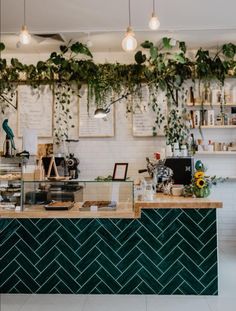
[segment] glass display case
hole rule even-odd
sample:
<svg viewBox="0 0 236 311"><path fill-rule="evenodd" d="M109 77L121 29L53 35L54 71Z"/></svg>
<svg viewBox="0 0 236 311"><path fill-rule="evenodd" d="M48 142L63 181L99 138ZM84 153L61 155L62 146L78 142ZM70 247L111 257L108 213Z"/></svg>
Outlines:
<svg viewBox="0 0 236 311"><path fill-rule="evenodd" d="M22 181L22 204L24 210L39 210L39 209L56 211L63 210L69 210L82 212L96 212L117 211L121 212L128 211L133 212L133 181L87 181L75 180L52 181L46 180L48 181Z"/></svg>
<svg viewBox="0 0 236 311"><path fill-rule="evenodd" d="M2 157L0 163L0 208L9 209L15 209L17 206L20 210L21 202L21 190L22 180L21 182L22 176L22 167L21 158L6 158Z"/></svg>

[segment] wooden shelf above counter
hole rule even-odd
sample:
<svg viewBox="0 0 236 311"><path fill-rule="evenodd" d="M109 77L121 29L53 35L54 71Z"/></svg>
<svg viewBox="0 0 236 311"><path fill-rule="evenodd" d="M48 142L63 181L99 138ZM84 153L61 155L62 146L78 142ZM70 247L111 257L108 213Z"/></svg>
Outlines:
<svg viewBox="0 0 236 311"><path fill-rule="evenodd" d="M79 204L75 204L73 208L67 211L46 211L42 205L35 205L29 208L29 206L22 211L8 210L4 209L0 209L0 218L108 218L115 219L113 218L121 219L125 218L129 219L140 218L142 209L209 209L222 208L223 205L222 202L206 198L193 198L177 197L160 194L157 194L153 201L136 201L134 205L134 211L130 205L130 208L121 208L114 211L102 211L98 212L82 211L79 210Z"/></svg>

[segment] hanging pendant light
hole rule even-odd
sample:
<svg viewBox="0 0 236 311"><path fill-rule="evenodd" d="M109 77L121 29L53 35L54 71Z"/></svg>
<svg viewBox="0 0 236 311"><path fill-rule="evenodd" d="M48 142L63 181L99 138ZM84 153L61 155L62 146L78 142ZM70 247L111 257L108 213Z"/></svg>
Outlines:
<svg viewBox="0 0 236 311"><path fill-rule="evenodd" d="M155 12L155 0L153 0L153 10L151 18L149 22L149 28L152 30L157 30L160 26L160 22Z"/></svg>
<svg viewBox="0 0 236 311"><path fill-rule="evenodd" d="M128 0L128 4L129 18L129 26L127 28L125 36L123 40L122 41L122 47L126 52L130 52L135 50L137 46L137 41L135 37L135 35L131 27L131 15L130 0Z"/></svg>
<svg viewBox="0 0 236 311"><path fill-rule="evenodd" d="M26 23L26 0L24 0L24 23L23 25L20 33L19 38L20 43L25 45L30 43L31 37L31 36L27 28Z"/></svg>
<svg viewBox="0 0 236 311"><path fill-rule="evenodd" d="M90 48L93 46L93 43L90 37L90 32L87 33L87 38L86 45L89 49Z"/></svg>

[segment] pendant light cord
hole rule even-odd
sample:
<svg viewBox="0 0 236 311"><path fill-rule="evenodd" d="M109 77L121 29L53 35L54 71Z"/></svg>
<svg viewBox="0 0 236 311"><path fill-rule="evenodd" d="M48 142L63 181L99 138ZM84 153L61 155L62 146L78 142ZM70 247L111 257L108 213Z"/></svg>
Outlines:
<svg viewBox="0 0 236 311"><path fill-rule="evenodd" d="M2 39L2 0L0 0L0 43Z"/></svg>
<svg viewBox="0 0 236 311"><path fill-rule="evenodd" d="M153 0L153 11L154 15L156 11L155 4L155 0Z"/></svg>
<svg viewBox="0 0 236 311"><path fill-rule="evenodd" d="M0 41L1 43L2 35L2 0L0 0Z"/></svg>
<svg viewBox="0 0 236 311"><path fill-rule="evenodd" d="M24 0L24 27L26 24L26 0Z"/></svg>
<svg viewBox="0 0 236 311"><path fill-rule="evenodd" d="M0 0L0 42L2 42L2 0ZM2 58L1 51L0 52L0 60Z"/></svg>
<svg viewBox="0 0 236 311"><path fill-rule="evenodd" d="M130 0L128 1L128 5L129 19L129 27L131 27L131 1Z"/></svg>

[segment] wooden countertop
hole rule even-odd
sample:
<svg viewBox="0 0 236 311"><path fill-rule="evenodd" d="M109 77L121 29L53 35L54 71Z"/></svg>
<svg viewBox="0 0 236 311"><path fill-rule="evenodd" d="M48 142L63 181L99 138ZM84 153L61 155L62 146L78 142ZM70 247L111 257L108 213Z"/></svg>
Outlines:
<svg viewBox="0 0 236 311"><path fill-rule="evenodd" d="M207 198L198 198L175 196L171 196L162 194L158 194L154 197L154 201L136 201L135 204L135 208L139 209L142 208L188 208L186 209L193 208L222 208L223 206L222 202L214 200Z"/></svg>
<svg viewBox="0 0 236 311"><path fill-rule="evenodd" d="M76 203L74 207L68 211L46 211L42 205L35 205L25 208L24 211L19 211L3 209L0 209L0 218L127 218L132 219L141 217L141 210L144 209L164 208L173 209L179 208L186 209L207 209L222 208L223 206L222 202L210 199L201 198L190 198L169 196L161 194L157 194L153 201L136 201L133 210L131 204L120 205L116 211L99 211L101 212L80 211L79 209L81 205L80 203Z"/></svg>

